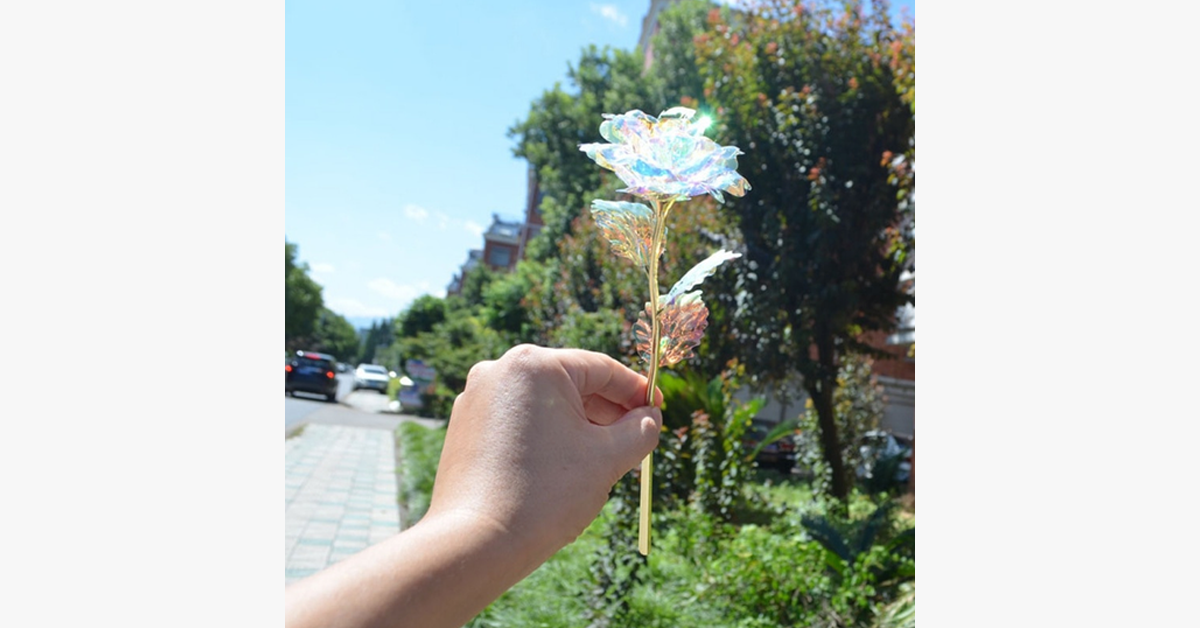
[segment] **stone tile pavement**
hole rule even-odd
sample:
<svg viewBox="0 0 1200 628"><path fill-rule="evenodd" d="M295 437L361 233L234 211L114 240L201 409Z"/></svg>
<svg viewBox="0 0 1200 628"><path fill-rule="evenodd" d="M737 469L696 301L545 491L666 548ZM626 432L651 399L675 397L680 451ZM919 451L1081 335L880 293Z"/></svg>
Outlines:
<svg viewBox="0 0 1200 628"><path fill-rule="evenodd" d="M285 467L286 520L285 539L285 577L288 584L318 571L400 531L394 435L389 429L309 423L301 435L286 440Z"/></svg>

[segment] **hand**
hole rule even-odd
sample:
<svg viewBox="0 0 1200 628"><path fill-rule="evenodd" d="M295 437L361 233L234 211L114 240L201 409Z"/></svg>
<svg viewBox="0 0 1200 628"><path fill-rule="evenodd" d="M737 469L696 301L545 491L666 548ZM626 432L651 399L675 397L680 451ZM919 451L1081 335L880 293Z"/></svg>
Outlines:
<svg viewBox="0 0 1200 628"><path fill-rule="evenodd" d="M508 351L499 360L482 362L471 369L465 389L453 406L428 516L440 516L452 512L485 521L499 528L539 564L574 539L597 517L613 485L656 447L662 423L660 410L645 406L647 379L604 354L572 349L549 349L523 344ZM656 391L655 406L661 405L661 394Z"/></svg>
<svg viewBox="0 0 1200 628"><path fill-rule="evenodd" d="M470 371L465 390L454 403L429 511L416 525L287 588L284 604L288 628L395 626L458 628L581 533L599 513L613 484L656 447L662 419L659 410L645 406L647 379L603 354L569 349L549 349L524 345L513 348L498 360L480 363ZM656 391L655 406L661 405L661 394Z"/></svg>

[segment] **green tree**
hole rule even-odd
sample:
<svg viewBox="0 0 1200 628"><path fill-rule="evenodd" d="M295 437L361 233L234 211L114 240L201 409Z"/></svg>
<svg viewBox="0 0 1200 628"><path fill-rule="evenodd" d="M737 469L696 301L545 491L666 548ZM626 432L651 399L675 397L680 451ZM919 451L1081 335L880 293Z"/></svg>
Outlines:
<svg viewBox="0 0 1200 628"><path fill-rule="evenodd" d="M696 56L708 96L717 108L718 131L723 142L743 147L739 170L753 182L753 192L732 202L746 246L746 263L739 266L738 335L749 370L767 380L783 378L794 368L800 372L818 415L822 447L832 472L831 494L844 499L850 486L834 415L834 398L841 356L847 351L878 354L859 339L864 331L893 329L896 309L914 299L901 285L901 273L913 269L915 177L909 165L915 157L913 88L911 82L912 29L898 30L891 24L884 1L811 5L789 0L766 0L746 12L712 9L708 16L708 31L695 37Z"/></svg>
<svg viewBox="0 0 1200 628"><path fill-rule="evenodd" d="M436 325L445 320L447 306L445 300L431 295L422 295L413 301L395 320L394 326L396 339L415 337L420 333L432 331Z"/></svg>
<svg viewBox="0 0 1200 628"><path fill-rule="evenodd" d="M380 349L391 346L394 341L393 328L394 323L392 319L381 319L370 326L363 335L359 363L375 363L377 353Z"/></svg>
<svg viewBox="0 0 1200 628"><path fill-rule="evenodd" d="M648 84L641 77L642 59L633 52L608 48L600 49L593 45L583 49L579 64L568 67L568 79L575 92L570 94L558 83L531 104L529 116L509 129L508 135L515 140L514 155L526 159L535 170L542 198L540 209L545 225L540 235L530 243L527 254L532 260L543 261L554 256L554 245L560 237L569 231L571 223L591 202L593 191L600 187L601 170L579 152L578 145L596 140L601 113L644 107L652 95Z"/></svg>
<svg viewBox="0 0 1200 628"><path fill-rule="evenodd" d="M360 352L360 339L356 330L344 317L327 309L322 307L318 315L311 343L308 344L312 350L330 354L340 361L348 362L357 358Z"/></svg>
<svg viewBox="0 0 1200 628"><path fill-rule="evenodd" d="M508 347L498 332L489 328L476 313L476 307L448 308L445 320L438 323L429 331L422 331L411 337L399 338L399 349L405 360L418 359L435 369L437 373L436 391L432 397L425 400L427 411L437 418L449 418L455 396L464 390L468 372L473 365L480 361L499 358Z"/></svg>
<svg viewBox="0 0 1200 628"><path fill-rule="evenodd" d="M534 258L519 265L519 288L526 288L518 306L511 299L505 303L505 321L492 318L488 321L515 332L520 321L520 339L553 346L587 347L635 362L636 352L629 333L646 298L644 276L626 261L615 257L588 212L592 200L617 198L620 180L585 157L578 149L580 143L599 141L600 113L621 113L636 108L656 113L678 104L693 105L703 86L690 54L691 31L703 26L705 13L690 2L683 10L670 9L663 16L666 35L685 38L685 44L656 39L667 59L680 59L675 65L654 66L644 74L640 54L618 50L587 48L568 73L572 94L557 84L532 105L528 118L509 130L518 143L514 154L527 158L538 173L545 229L528 247ZM677 277L718 248L737 246L732 221L713 200L705 198L690 201L673 216L668 251L661 269L664 277ZM733 305L728 274L712 278L706 283L710 312L709 333L695 363L711 376L719 372L734 352L728 350L727 315Z"/></svg>
<svg viewBox="0 0 1200 628"><path fill-rule="evenodd" d="M306 263L297 262L298 248L296 244L285 241L285 347L290 352L301 348L311 338L317 327L318 318L323 307L322 288L308 274L309 268Z"/></svg>
<svg viewBox="0 0 1200 628"><path fill-rule="evenodd" d="M511 345L535 341L530 311L525 298L537 280L536 269L539 265L519 263L513 272L498 277L484 289L480 314L487 327L496 331Z"/></svg>

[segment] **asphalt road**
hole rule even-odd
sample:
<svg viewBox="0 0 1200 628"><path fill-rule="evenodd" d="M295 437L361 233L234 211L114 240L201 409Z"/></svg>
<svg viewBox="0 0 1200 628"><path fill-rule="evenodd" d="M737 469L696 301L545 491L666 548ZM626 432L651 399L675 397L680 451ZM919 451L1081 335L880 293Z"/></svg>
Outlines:
<svg viewBox="0 0 1200 628"><path fill-rule="evenodd" d="M326 402L323 397L300 392L293 397L285 396L285 435L302 423L319 423L393 429L403 420L416 418L387 411L390 399L379 392L368 390L352 391L353 373L338 374L339 385L337 402Z"/></svg>

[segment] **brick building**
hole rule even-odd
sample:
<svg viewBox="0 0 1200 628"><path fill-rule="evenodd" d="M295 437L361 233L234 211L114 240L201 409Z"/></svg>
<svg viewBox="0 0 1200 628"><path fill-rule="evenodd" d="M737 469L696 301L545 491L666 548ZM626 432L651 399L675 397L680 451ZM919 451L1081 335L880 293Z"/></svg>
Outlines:
<svg viewBox="0 0 1200 628"><path fill-rule="evenodd" d="M466 261L447 286L447 295L458 294L461 290L462 282L467 273L480 264L484 264L492 270L503 272L512 272L518 261L524 257L528 242L539 233L544 224L539 208L542 197L533 167L528 168L527 189L527 197L524 210L524 217L520 220L505 220L497 214L492 214L492 222L483 235L483 248L470 250Z"/></svg>

